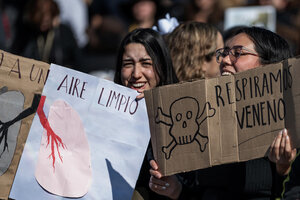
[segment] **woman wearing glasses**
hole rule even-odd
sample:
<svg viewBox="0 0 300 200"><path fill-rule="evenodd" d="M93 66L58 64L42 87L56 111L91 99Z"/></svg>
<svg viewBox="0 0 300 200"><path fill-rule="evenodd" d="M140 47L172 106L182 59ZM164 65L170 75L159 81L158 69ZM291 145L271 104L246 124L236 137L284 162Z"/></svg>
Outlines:
<svg viewBox="0 0 300 200"><path fill-rule="evenodd" d="M236 32L236 35L226 41L225 48L220 49L216 51L217 61L220 65L221 73L226 72L233 74L237 72L245 71L249 69L255 68L261 65L272 64L283 60L292 57L292 54L289 47L288 43L282 38L278 35L272 32L262 28L254 27L248 27L242 28Z"/></svg>
<svg viewBox="0 0 300 200"><path fill-rule="evenodd" d="M280 196L282 181L289 170L290 164L295 157L296 153L296 149L292 149L286 128L277 135L270 147L270 152L267 158L262 158L245 162L222 165L167 177L162 177L155 162L150 163L152 167L150 171L152 176L149 183L150 188L157 193L168 196L172 199L189 199L191 193L197 193L200 199L204 200L209 199L261 199L274 199ZM278 62L293 56L286 41L278 35L270 31L261 28L253 27L247 27L241 29L232 37L225 41L225 47L216 51L216 57L217 61L220 65L221 75L229 75L244 71L264 65Z"/></svg>

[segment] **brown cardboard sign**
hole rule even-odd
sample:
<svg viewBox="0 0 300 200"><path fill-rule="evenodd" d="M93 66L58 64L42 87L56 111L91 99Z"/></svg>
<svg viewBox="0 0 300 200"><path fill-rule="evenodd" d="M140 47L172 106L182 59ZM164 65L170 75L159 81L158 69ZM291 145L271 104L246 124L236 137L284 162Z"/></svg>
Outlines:
<svg viewBox="0 0 300 200"><path fill-rule="evenodd" d="M221 164L245 161L266 156L269 148L275 137L282 128L287 128L294 147L300 147L300 79L296 77L300 77L300 57L287 60L280 63L265 66L228 76L222 76L217 78L187 82L159 87L145 92L154 157L157 161L163 175L167 175L199 169Z"/></svg>
<svg viewBox="0 0 300 200"><path fill-rule="evenodd" d="M17 56L0 50L0 189L0 199L7 199L13 182L20 158L22 154L23 150L34 115L34 114L39 102L39 96L41 93L48 75L50 65L42 62Z"/></svg>

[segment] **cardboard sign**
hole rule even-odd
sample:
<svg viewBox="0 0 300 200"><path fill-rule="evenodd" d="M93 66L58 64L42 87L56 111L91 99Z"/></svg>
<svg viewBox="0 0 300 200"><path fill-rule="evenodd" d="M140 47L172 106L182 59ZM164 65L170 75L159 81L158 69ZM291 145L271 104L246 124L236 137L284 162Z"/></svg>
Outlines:
<svg viewBox="0 0 300 200"><path fill-rule="evenodd" d="M145 92L154 156L160 167L160 171L165 175L194 170L227 163L245 161L265 156L275 137L282 128L287 127L294 147L300 147L300 58L293 58L280 63L257 68L233 75L211 79L194 81L160 87Z"/></svg>
<svg viewBox="0 0 300 200"><path fill-rule="evenodd" d="M24 145L30 128L35 111L38 105L40 95L44 86L48 74L49 64L17 56L0 50L0 189L0 199L7 199L13 182L20 158L22 154Z"/></svg>
<svg viewBox="0 0 300 200"><path fill-rule="evenodd" d="M136 101L137 91L118 85L112 82L66 68L52 64L48 78L29 134L10 195L14 199L41 199L45 200L74 198L81 199L131 199L136 182L150 138L150 133L146 109L145 100Z"/></svg>
<svg viewBox="0 0 300 200"><path fill-rule="evenodd" d="M237 7L227 8L225 11L224 18L224 30L226 30L232 27L237 26L243 25L246 26L257 26L265 28L274 32L276 31L276 9L272 6L248 6L246 7Z"/></svg>

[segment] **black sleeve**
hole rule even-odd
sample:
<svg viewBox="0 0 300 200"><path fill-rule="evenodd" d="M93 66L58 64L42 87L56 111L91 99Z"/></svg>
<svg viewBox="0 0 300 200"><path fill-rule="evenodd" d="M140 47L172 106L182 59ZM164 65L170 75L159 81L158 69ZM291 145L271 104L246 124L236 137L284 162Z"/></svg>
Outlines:
<svg viewBox="0 0 300 200"><path fill-rule="evenodd" d="M146 157L148 161L149 164L151 160L154 160L153 149L152 148L151 139L148 145L146 153Z"/></svg>
<svg viewBox="0 0 300 200"><path fill-rule="evenodd" d="M298 148L298 153L296 158L294 162L293 162L291 166L291 170L288 176L285 180L283 186L283 192L282 192L284 200L296 199L300 199L300 155L299 150Z"/></svg>
<svg viewBox="0 0 300 200"><path fill-rule="evenodd" d="M181 200L195 199L193 198L199 199L202 195L202 188L199 183L198 178L199 180L199 170L195 170L197 171L191 171L189 172L176 174L177 177L180 182L181 182L182 186L182 191L178 199Z"/></svg>

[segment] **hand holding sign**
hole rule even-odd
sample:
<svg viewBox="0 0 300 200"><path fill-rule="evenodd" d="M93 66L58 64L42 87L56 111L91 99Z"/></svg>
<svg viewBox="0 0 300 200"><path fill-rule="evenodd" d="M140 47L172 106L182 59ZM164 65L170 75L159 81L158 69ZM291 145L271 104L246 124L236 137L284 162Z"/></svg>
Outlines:
<svg viewBox="0 0 300 200"><path fill-rule="evenodd" d="M156 162L157 161L151 160L150 163L151 168L150 171L151 177L149 182L149 186L151 190L161 195L166 196L172 199L177 199L179 196L182 190L182 186L180 182L175 175L168 176L164 176L163 178L162 174L158 171L158 166Z"/></svg>
<svg viewBox="0 0 300 200"><path fill-rule="evenodd" d="M291 149L293 148L292 147L289 136L288 137L287 129L282 129L278 134L270 147L270 151L269 152L268 157L272 162L276 163L276 169L278 173L282 175L286 175L289 171L291 162L295 159L297 151L296 148Z"/></svg>

